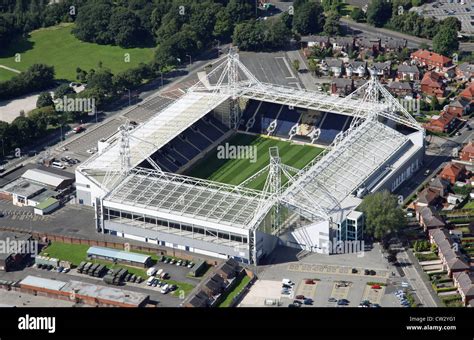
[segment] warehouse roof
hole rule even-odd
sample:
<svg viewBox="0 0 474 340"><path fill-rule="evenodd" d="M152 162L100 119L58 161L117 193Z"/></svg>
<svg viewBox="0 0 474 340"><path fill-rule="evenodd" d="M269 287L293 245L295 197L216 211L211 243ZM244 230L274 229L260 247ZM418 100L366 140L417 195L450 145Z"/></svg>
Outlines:
<svg viewBox="0 0 474 340"><path fill-rule="evenodd" d="M127 290L127 291L120 289L103 286L77 281L72 280L64 286L61 290L63 291L70 292L74 291L78 295L84 296L91 297L98 299L130 305L140 306L142 303L148 299L149 295L144 294Z"/></svg>
<svg viewBox="0 0 474 340"><path fill-rule="evenodd" d="M58 291L66 285L66 282L56 280L48 279L32 276L28 276L20 282L21 286L25 285L40 288Z"/></svg>
<svg viewBox="0 0 474 340"><path fill-rule="evenodd" d="M88 249L87 254L89 255L93 255L128 261L140 263L145 263L149 260L150 256L142 254L123 251L121 251L109 248L101 247L97 247L93 246Z"/></svg>
<svg viewBox="0 0 474 340"><path fill-rule="evenodd" d="M28 169L21 177L32 181L50 186L56 188L61 185L65 181L70 180L70 178L39 169Z"/></svg>

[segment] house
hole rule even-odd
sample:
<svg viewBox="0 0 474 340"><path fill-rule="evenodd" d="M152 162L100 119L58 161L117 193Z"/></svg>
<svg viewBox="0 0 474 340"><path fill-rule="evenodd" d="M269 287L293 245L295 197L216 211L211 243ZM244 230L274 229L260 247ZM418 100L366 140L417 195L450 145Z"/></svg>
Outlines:
<svg viewBox="0 0 474 340"><path fill-rule="evenodd" d="M455 182L464 178L465 174L465 166L461 164L453 163L451 162L444 167L440 174L440 177L444 179L449 181L452 186Z"/></svg>
<svg viewBox="0 0 474 340"><path fill-rule="evenodd" d="M381 49L381 40L378 38L359 38L361 39L357 39L355 43L359 50L362 54L366 54L367 52L372 56L376 56L380 53Z"/></svg>
<svg viewBox="0 0 474 340"><path fill-rule="evenodd" d="M433 190L438 191L439 195L443 198L444 196L445 198L448 193L449 186L449 182L437 176L429 183L429 188L431 188Z"/></svg>
<svg viewBox="0 0 474 340"><path fill-rule="evenodd" d="M330 39L328 36L305 36L301 38L301 42L306 45L306 46L311 48L312 47L317 46L321 48L327 48L331 46Z"/></svg>
<svg viewBox="0 0 474 340"><path fill-rule="evenodd" d="M361 78L365 76L367 73L367 63L364 61L360 61L350 60L346 65L345 70L346 76L349 77L356 76Z"/></svg>
<svg viewBox="0 0 474 340"><path fill-rule="evenodd" d="M440 193L438 190L428 187L426 187L426 188L419 192L416 204L417 207L438 206L441 202L441 198Z"/></svg>
<svg viewBox="0 0 474 340"><path fill-rule="evenodd" d="M445 88L445 84L443 78L440 74L433 71L428 71L430 72L426 72L421 81L421 91L425 94L431 96L435 96L439 98L444 97Z"/></svg>
<svg viewBox="0 0 474 340"><path fill-rule="evenodd" d="M411 86L408 82L397 82L391 81L387 86L388 90L394 95L403 97L408 95L412 95L413 94L413 90Z"/></svg>
<svg viewBox="0 0 474 340"><path fill-rule="evenodd" d="M188 299L189 300L182 305L185 307L190 307L201 308L208 307L210 302L209 298L207 295L204 291L200 290L195 294Z"/></svg>
<svg viewBox="0 0 474 340"><path fill-rule="evenodd" d="M474 141L470 141L467 145L464 146L459 155L460 160L468 162L474 162Z"/></svg>
<svg viewBox="0 0 474 340"><path fill-rule="evenodd" d="M413 81L421 79L420 78L420 72L417 66L415 65L410 65L402 64L398 66L397 73L397 78L401 80Z"/></svg>
<svg viewBox="0 0 474 340"><path fill-rule="evenodd" d="M372 74L380 77L383 78L389 77L391 73L391 61L388 61L384 62L375 62L369 69L371 73Z"/></svg>
<svg viewBox="0 0 474 340"><path fill-rule="evenodd" d="M448 67L452 66L452 59L442 55L426 50L421 49L416 51L411 54L412 62L421 66L425 66L429 69L435 69L439 71L443 71Z"/></svg>
<svg viewBox="0 0 474 340"><path fill-rule="evenodd" d="M456 67L456 76L462 81L466 81L470 82L474 76L474 65L466 62L461 64Z"/></svg>
<svg viewBox="0 0 474 340"><path fill-rule="evenodd" d="M474 301L474 272L461 272L453 274L453 280L454 284L458 289L458 291L462 298L463 303L467 306L470 302Z"/></svg>
<svg viewBox="0 0 474 340"><path fill-rule="evenodd" d="M202 291L208 295L210 297L212 297L221 294L224 290L226 286L226 280L216 273L206 280L206 281L202 286Z"/></svg>
<svg viewBox="0 0 474 340"><path fill-rule="evenodd" d="M459 95L460 98L464 98L470 101L473 101L474 99L474 82L471 82Z"/></svg>
<svg viewBox="0 0 474 340"><path fill-rule="evenodd" d="M447 197L446 196L447 203L452 205L456 205L462 202L465 198L466 197L462 195L452 194L454 193L449 193Z"/></svg>
<svg viewBox="0 0 474 340"><path fill-rule="evenodd" d="M451 113L456 114L457 117L461 117L470 113L471 111L471 101L465 98L460 97L449 104L447 110Z"/></svg>
<svg viewBox="0 0 474 340"><path fill-rule="evenodd" d="M350 52L354 50L355 46L355 38L353 37L334 37L336 38L331 39L333 50L337 51Z"/></svg>
<svg viewBox="0 0 474 340"><path fill-rule="evenodd" d="M354 86L354 82L352 79L338 78L334 78L331 84L331 94L333 95L346 96L351 93L355 90Z"/></svg>
<svg viewBox="0 0 474 340"><path fill-rule="evenodd" d="M452 131L452 130L456 124L457 120L457 115L444 111L438 116L432 116L430 121L424 124L425 129L434 132L439 132L444 133Z"/></svg>
<svg viewBox="0 0 474 340"><path fill-rule="evenodd" d="M333 58L325 58L321 63L321 71L322 71L327 74L331 74L335 77L339 77L342 75L343 69L343 62L341 59Z"/></svg>
<svg viewBox="0 0 474 340"><path fill-rule="evenodd" d="M243 269L242 268L239 263L235 260L231 258L225 262L220 265L216 270L215 272L225 279L226 280L230 280L237 276L239 272Z"/></svg>
<svg viewBox="0 0 474 340"><path fill-rule="evenodd" d="M467 261L460 251L459 252L458 246L452 239L450 234L443 228L436 228L428 230L429 239L430 243L435 244L437 248L438 254L443 266L443 270L445 270L448 272L448 276L452 277L454 273L461 272L468 270L470 267Z"/></svg>
<svg viewBox="0 0 474 340"><path fill-rule="evenodd" d="M395 52L399 52L407 46L407 40L403 39L385 38L383 38L381 42L381 46L384 51L387 52L391 51Z"/></svg>
<svg viewBox="0 0 474 340"><path fill-rule="evenodd" d="M445 221L433 208L428 206L427 206L417 208L416 213L417 218L420 224L425 231L435 228L441 228L445 226Z"/></svg>

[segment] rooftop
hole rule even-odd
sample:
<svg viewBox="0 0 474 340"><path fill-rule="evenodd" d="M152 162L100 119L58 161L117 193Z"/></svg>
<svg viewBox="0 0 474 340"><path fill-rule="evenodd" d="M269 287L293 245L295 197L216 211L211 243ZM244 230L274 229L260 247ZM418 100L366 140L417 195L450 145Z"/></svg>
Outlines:
<svg viewBox="0 0 474 340"><path fill-rule="evenodd" d="M45 289L57 291L61 290L66 284L66 282L55 280L38 277L29 275L19 283L22 286L30 286Z"/></svg>
<svg viewBox="0 0 474 340"><path fill-rule="evenodd" d="M122 260L139 263L146 263L150 259L149 255L142 254L130 252L122 251L110 248L92 246L87 251L88 256L93 255L110 258Z"/></svg>

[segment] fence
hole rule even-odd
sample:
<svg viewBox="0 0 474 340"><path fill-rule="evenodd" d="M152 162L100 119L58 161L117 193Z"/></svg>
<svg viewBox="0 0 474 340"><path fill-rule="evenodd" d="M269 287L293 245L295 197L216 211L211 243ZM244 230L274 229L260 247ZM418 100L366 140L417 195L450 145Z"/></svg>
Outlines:
<svg viewBox="0 0 474 340"><path fill-rule="evenodd" d="M196 258L202 259L210 265L218 265L224 260L203 255L191 253L177 249L159 246L154 247L141 245L133 243L133 239L128 242L117 242L96 240L60 235L49 233L44 233L9 227L0 227L0 230L21 233L31 234L33 238L46 243L49 242L59 242L69 244L95 246L104 247L124 250L126 244L130 245L130 251L137 251L175 257L196 262Z"/></svg>

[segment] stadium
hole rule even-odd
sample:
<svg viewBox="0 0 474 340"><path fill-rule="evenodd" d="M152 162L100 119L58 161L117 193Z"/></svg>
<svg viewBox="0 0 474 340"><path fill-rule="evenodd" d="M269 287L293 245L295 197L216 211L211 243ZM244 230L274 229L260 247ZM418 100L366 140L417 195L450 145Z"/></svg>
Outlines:
<svg viewBox="0 0 474 340"><path fill-rule="evenodd" d="M127 238L221 258L232 258L257 265L280 244L312 252L331 254L334 242L357 241L363 238L364 216L356 210L365 194L385 189L393 191L420 168L424 153L424 130L396 99L373 77L353 93L343 98L306 90L259 82L240 61L237 53L233 50L209 73L199 72L199 81L184 94L145 122L135 127L126 124L115 134L99 143L98 152L76 169L77 203L95 206L97 231Z"/></svg>

